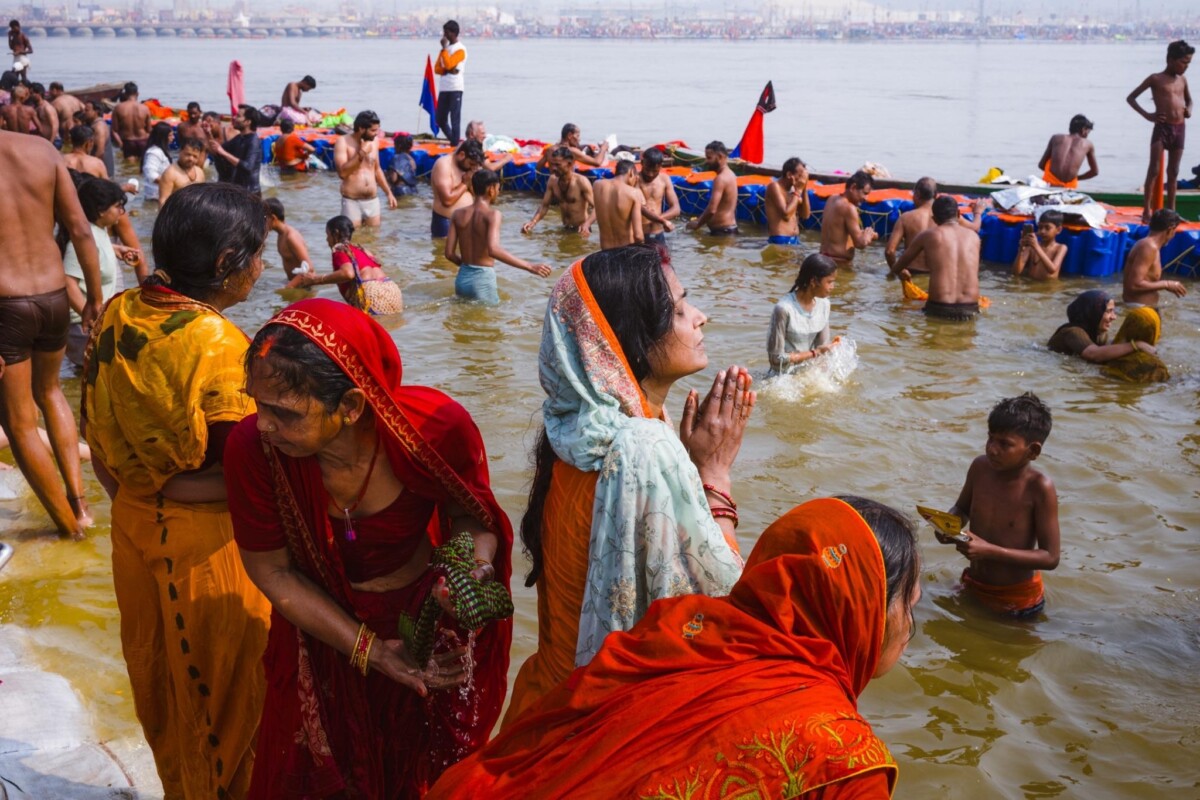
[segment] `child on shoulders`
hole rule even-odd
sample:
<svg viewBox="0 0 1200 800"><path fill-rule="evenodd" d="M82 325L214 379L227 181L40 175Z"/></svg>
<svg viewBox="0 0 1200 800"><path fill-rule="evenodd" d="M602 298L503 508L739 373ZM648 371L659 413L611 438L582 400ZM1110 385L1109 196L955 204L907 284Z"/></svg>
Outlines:
<svg viewBox="0 0 1200 800"><path fill-rule="evenodd" d="M1019 397L1003 399L988 416L988 438L984 456L977 457L970 466L959 498L949 511L962 519L968 540L960 542L938 533L940 542L954 545L970 562L961 576L966 589L988 608L1014 618L1031 618L1044 609L1044 592L1039 570L1055 570L1060 559L1060 538L1057 495L1052 479L1030 466L1039 455L1052 426L1051 412L1039 398L1028 392Z"/></svg>

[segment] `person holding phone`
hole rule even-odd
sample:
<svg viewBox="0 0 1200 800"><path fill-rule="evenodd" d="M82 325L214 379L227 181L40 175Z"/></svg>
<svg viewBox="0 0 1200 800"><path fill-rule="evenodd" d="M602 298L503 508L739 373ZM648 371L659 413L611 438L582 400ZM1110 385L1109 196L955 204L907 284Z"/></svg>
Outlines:
<svg viewBox="0 0 1200 800"><path fill-rule="evenodd" d="M1057 238L1063 229L1063 214L1055 210L1047 210L1041 214L1037 221L1036 234L1033 222L1026 222L1023 227L1018 253L1012 265L1012 275L1025 275L1034 280L1053 280L1058 278L1068 249L1066 244L1058 242Z"/></svg>

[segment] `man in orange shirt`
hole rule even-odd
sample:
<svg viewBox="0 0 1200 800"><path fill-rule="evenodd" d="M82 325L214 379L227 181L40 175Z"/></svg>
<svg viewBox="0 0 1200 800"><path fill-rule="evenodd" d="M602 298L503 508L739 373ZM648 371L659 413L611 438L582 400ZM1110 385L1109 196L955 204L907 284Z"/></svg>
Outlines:
<svg viewBox="0 0 1200 800"><path fill-rule="evenodd" d="M455 20L449 20L443 27L443 36L440 41L441 50L434 66L434 72L440 76L437 103L438 125L454 148L459 144L464 84L463 72L467 55L465 48L459 40L460 26Z"/></svg>
<svg viewBox="0 0 1200 800"><path fill-rule="evenodd" d="M282 172L297 171L307 171L307 159L310 154L315 152L315 148L303 140L295 131L295 123L288 119L283 119L280 123L281 135L275 145L275 160Z"/></svg>

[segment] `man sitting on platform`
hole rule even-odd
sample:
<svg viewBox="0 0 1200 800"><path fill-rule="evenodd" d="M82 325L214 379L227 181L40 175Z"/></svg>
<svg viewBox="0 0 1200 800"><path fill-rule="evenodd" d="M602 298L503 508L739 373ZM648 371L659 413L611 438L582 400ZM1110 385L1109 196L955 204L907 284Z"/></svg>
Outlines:
<svg viewBox="0 0 1200 800"><path fill-rule="evenodd" d="M281 98L279 117L282 120L286 119L298 124L315 124L321 121L321 113L301 105L303 93L315 89L317 84L312 76L306 75L301 80L290 82L286 85Z"/></svg>
<svg viewBox="0 0 1200 800"><path fill-rule="evenodd" d="M562 128L560 142L545 149L537 164L539 168L546 167L554 151L564 147L570 151L575 161L595 167L602 166L607 158L608 150L608 142L602 142L594 154L584 149L581 144L581 132L579 126L573 123L567 123Z"/></svg>
<svg viewBox="0 0 1200 800"><path fill-rule="evenodd" d="M1079 182L1093 178L1099 174L1094 145L1087 137L1095 125L1084 114L1076 114L1069 123L1069 133L1052 135L1037 166L1044 170L1043 179L1052 186L1069 188L1073 189L1078 187ZM1080 176L1079 171L1086 158L1089 170Z"/></svg>
<svg viewBox="0 0 1200 800"><path fill-rule="evenodd" d="M969 321L979 314L979 289L980 237L973 231L959 224L958 202L951 196L943 195L933 201L932 216L936 225L916 236L897 262L896 269L901 280L911 280L911 274L906 267L922 254L930 272L929 297L924 308L925 315L956 321Z"/></svg>

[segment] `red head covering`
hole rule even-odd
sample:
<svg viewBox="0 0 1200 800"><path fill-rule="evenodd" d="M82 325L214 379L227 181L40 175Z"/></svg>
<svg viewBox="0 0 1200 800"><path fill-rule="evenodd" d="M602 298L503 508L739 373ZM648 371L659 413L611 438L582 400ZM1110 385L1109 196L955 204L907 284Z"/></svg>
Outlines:
<svg viewBox="0 0 1200 800"><path fill-rule="evenodd" d="M790 797L839 781L861 778L890 793L897 772L889 751L856 712L856 699L879 663L886 618L886 578L882 556L873 533L859 515L841 500L821 499L798 506L765 531L728 599L692 596L659 600L629 633L611 633L596 657L533 707L487 747L448 771L432 790L429 798L542 798L592 795L599 790L611 797L665 796L674 793L696 798L720 797L733 784L747 796Z"/></svg>
<svg viewBox="0 0 1200 800"><path fill-rule="evenodd" d="M428 387L402 385L402 360L388 333L366 314L343 303L316 298L293 304L267 323L294 328L316 344L363 391L376 419L382 450L405 489L437 503L427 534L435 546L453 534L445 507L452 504L466 510L497 536L499 543L494 561L497 579L508 586L511 569L512 529L490 488L485 448L480 433L466 410L444 393ZM268 672L268 707L259 736L274 748L258 756L280 774L266 777L256 767L252 795L324 797L342 790L373 796L382 791L379 775L400 765L381 764L366 723L380 704L363 678L348 667L347 657L297 631L283 616L275 613L265 660ZM328 514L329 499L316 457L291 458L271 448L258 434L256 415L242 421L227 443L225 469L236 534L283 539L294 564L341 607L364 622L372 618L385 593L368 596L351 588ZM473 689L464 701L457 691L435 692L425 703L430 719L445 720L446 735L434 734L436 752L423 753L424 773L436 776L442 768L483 743L499 715L505 693L512 620L488 624L475 639ZM429 736L430 721L417 717L392 721L396 731L412 729L412 745ZM394 630L377 632L389 639L398 638ZM415 776L409 782L419 786L424 778Z"/></svg>

